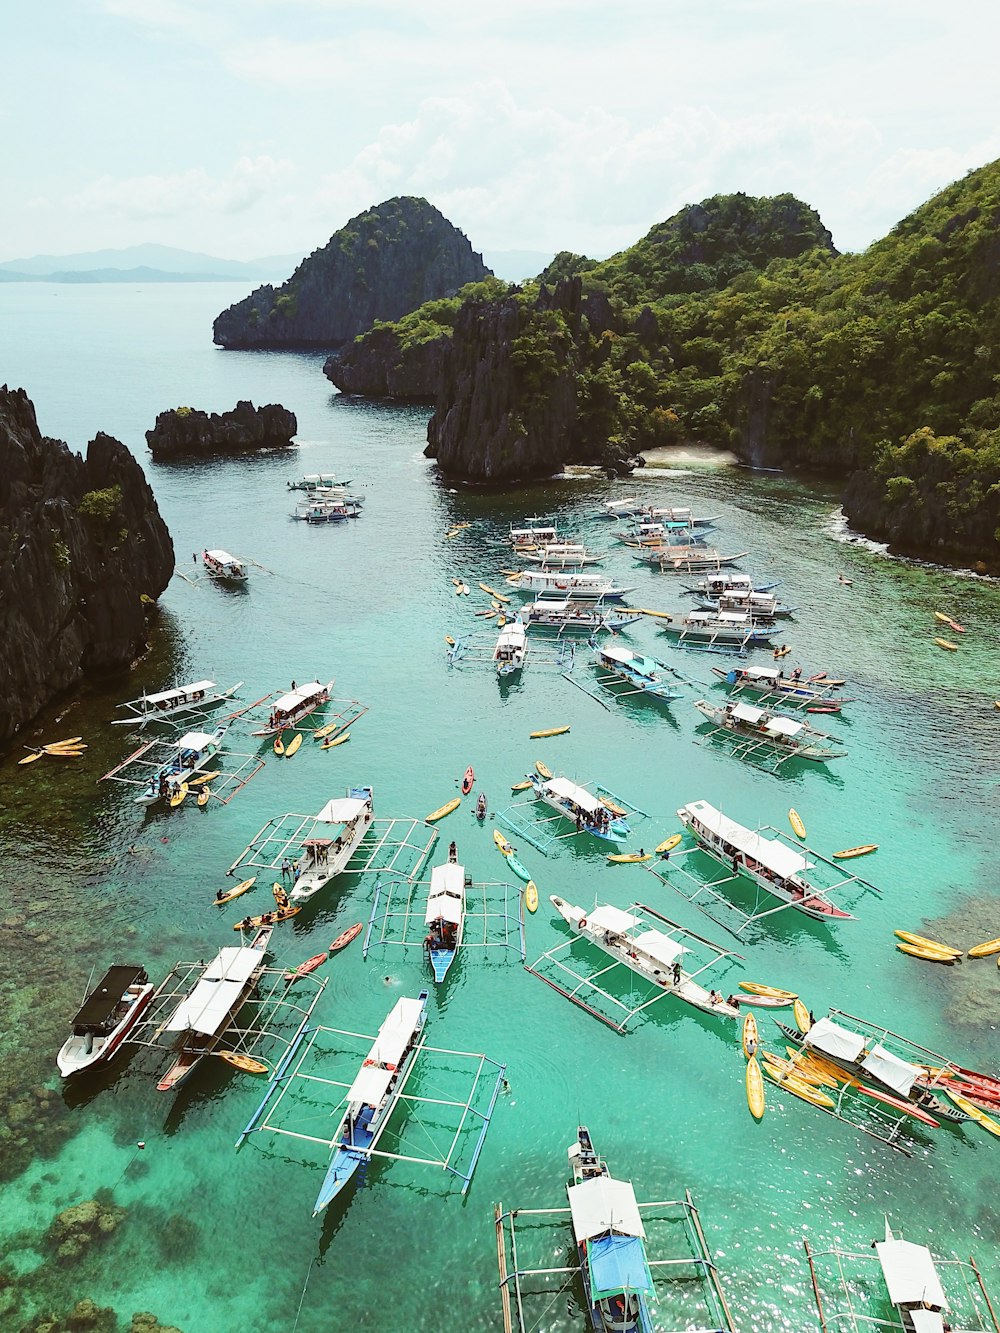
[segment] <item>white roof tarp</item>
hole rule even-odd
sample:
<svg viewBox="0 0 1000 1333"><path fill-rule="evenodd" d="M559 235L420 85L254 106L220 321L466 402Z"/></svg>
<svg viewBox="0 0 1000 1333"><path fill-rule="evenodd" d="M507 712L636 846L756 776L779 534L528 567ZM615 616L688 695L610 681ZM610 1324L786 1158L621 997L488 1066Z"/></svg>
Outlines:
<svg viewBox="0 0 1000 1333"><path fill-rule="evenodd" d="M738 703L732 709L732 716L742 721L753 724L758 724L765 715L763 710L752 705L742 703Z"/></svg>
<svg viewBox="0 0 1000 1333"><path fill-rule="evenodd" d="M574 1231L577 1241L582 1242L613 1232L621 1235L646 1237L631 1183L602 1176L598 1176L567 1187Z"/></svg>
<svg viewBox="0 0 1000 1333"><path fill-rule="evenodd" d="M635 947L643 951L656 961L670 968L687 950L675 940L660 931L649 930L632 937L632 941Z"/></svg>
<svg viewBox="0 0 1000 1333"><path fill-rule="evenodd" d="M770 735L779 736L794 737L804 730L804 724L789 718L779 717L770 717L766 724L766 730Z"/></svg>
<svg viewBox="0 0 1000 1333"><path fill-rule="evenodd" d="M216 1035L245 990L254 970L263 965L263 953L258 950L236 946L223 948L206 969L193 991L178 1006L165 1025L164 1031L175 1032L193 1031L208 1036Z"/></svg>
<svg viewBox="0 0 1000 1333"><path fill-rule="evenodd" d="M324 687L319 681L313 681L301 686L283 695L275 701L274 709L285 713L293 711L322 691Z"/></svg>
<svg viewBox="0 0 1000 1333"><path fill-rule="evenodd" d="M425 923L429 924L442 919L452 924L459 925L464 910L465 872L464 867L454 862L432 868L431 882L425 919Z"/></svg>
<svg viewBox="0 0 1000 1333"><path fill-rule="evenodd" d="M216 741L216 735L202 732L190 732L181 737L174 745L179 750L190 749L201 750Z"/></svg>
<svg viewBox="0 0 1000 1333"><path fill-rule="evenodd" d="M828 1018L823 1018L815 1022L803 1038L806 1047L848 1062L854 1062L859 1059L865 1048L865 1038L836 1024Z"/></svg>
<svg viewBox="0 0 1000 1333"><path fill-rule="evenodd" d="M220 549L206 551L206 555L219 564L228 566L239 565L240 563L236 558L224 550Z"/></svg>
<svg viewBox="0 0 1000 1333"><path fill-rule="evenodd" d="M361 1067L347 1094L348 1103L361 1103L377 1107L384 1096L393 1077L393 1071L375 1066Z"/></svg>
<svg viewBox="0 0 1000 1333"><path fill-rule="evenodd" d="M899 1238L875 1243L875 1249L885 1278L890 1300L896 1305L925 1303L945 1310L949 1308L929 1248Z"/></svg>
<svg viewBox="0 0 1000 1333"><path fill-rule="evenodd" d="M909 1311L914 1333L944 1333L945 1327L944 1318L941 1312L918 1308Z"/></svg>
<svg viewBox="0 0 1000 1333"><path fill-rule="evenodd" d="M749 623L745 612L739 611L722 610L718 614L718 619L720 623L735 626L741 626L746 625L749 629Z"/></svg>
<svg viewBox="0 0 1000 1333"><path fill-rule="evenodd" d="M497 650L507 648L512 650L524 648L526 641L526 630L520 619L515 619L501 629L496 646Z"/></svg>
<svg viewBox="0 0 1000 1333"><path fill-rule="evenodd" d="M896 1056L880 1045L875 1045L860 1064L862 1068L903 1096L908 1096L917 1078L921 1072L916 1066Z"/></svg>
<svg viewBox="0 0 1000 1333"><path fill-rule="evenodd" d="M605 905L597 908L587 915L588 922L598 928L620 933L624 933L641 924L639 918L612 905Z"/></svg>
<svg viewBox="0 0 1000 1333"><path fill-rule="evenodd" d="M316 822L332 824L346 824L361 814L368 804L367 800L360 798L347 797L332 799L325 804L315 817Z"/></svg>
<svg viewBox="0 0 1000 1333"><path fill-rule="evenodd" d="M381 1065L398 1064L412 1037L420 1017L423 1006L419 999L401 998L384 1021L368 1056Z"/></svg>
<svg viewBox="0 0 1000 1333"><path fill-rule="evenodd" d="M705 801L695 801L681 808L695 817L708 829L726 842L783 878L789 878L814 868L814 864L801 856L795 850L776 839L770 839L730 819Z"/></svg>
<svg viewBox="0 0 1000 1333"><path fill-rule="evenodd" d="M743 679L759 681L777 681L779 674L778 668L766 667L749 666L744 668L737 668L738 675Z"/></svg>
<svg viewBox="0 0 1000 1333"><path fill-rule="evenodd" d="M168 690L144 695L145 702L155 704L177 700L179 696L217 689L216 682L210 680L206 680L180 686Z"/></svg>
<svg viewBox="0 0 1000 1333"><path fill-rule="evenodd" d="M565 778L554 778L544 783L544 790L559 799L570 801L588 813L594 813L604 808L601 802L594 797L584 788Z"/></svg>

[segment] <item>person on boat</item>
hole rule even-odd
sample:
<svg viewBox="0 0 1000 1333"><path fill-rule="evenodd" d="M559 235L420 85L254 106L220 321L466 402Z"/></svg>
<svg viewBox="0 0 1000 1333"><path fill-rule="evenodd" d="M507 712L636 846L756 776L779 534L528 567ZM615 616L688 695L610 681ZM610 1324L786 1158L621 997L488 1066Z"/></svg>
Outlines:
<svg viewBox="0 0 1000 1333"><path fill-rule="evenodd" d="M672 968L672 979L675 986L680 983L682 969L679 961L674 961Z"/></svg>
<svg viewBox="0 0 1000 1333"><path fill-rule="evenodd" d="M726 999L726 1004L739 1011L739 998L732 994Z"/></svg>
<svg viewBox="0 0 1000 1333"><path fill-rule="evenodd" d="M281 873L283 881L290 877L292 872L292 868L289 860L286 856L282 862L281 869Z"/></svg>
<svg viewBox="0 0 1000 1333"><path fill-rule="evenodd" d="M457 843L453 840L449 845L448 858L449 856L449 862L454 863L457 861Z"/></svg>
<svg viewBox="0 0 1000 1333"><path fill-rule="evenodd" d="M712 989L710 993L710 1000L711 1004L716 1005L723 1003L723 998L720 992L714 989Z"/></svg>
<svg viewBox="0 0 1000 1333"><path fill-rule="evenodd" d="M227 890L224 886L217 889L216 894L216 902L220 901L226 896Z"/></svg>

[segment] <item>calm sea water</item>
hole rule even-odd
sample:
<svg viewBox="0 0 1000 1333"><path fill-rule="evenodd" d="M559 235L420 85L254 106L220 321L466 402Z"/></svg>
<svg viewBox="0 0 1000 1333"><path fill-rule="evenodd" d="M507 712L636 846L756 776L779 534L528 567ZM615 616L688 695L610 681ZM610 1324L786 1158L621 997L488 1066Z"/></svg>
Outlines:
<svg viewBox="0 0 1000 1333"><path fill-rule="evenodd" d="M745 823L784 826L794 805L820 852L875 841L879 853L856 866L879 887L836 932L780 915L733 938L639 867L608 865L598 844L557 843L547 856L519 842L542 899L526 926L528 961L567 938L547 895L626 906L637 899L743 955L718 974L727 992L742 977L798 989L817 1014L832 1005L882 1022L964 1063L995 1069L999 976L992 959L945 970L896 953L892 931L903 927L967 946L1000 933L996 854L999 592L993 583L891 560L867 545L844 543L833 495L784 478L709 467L657 471L625 485L575 478L513 491L458 489L440 481L423 456L425 412L339 399L321 375L322 355L225 353L211 345L211 317L234 297L230 287L59 287L0 286L0 377L33 397L42 429L80 449L99 428L125 440L147 470L186 574L202 547L222 546L259 563L245 591L175 579L165 594L152 652L126 676L54 708L37 729L46 740L83 733L91 748L78 764L0 762L1 1081L8 1114L0 1129L0 1243L14 1283L0 1291L5 1328L87 1296L127 1314L145 1308L185 1332L437 1328L456 1301L465 1328L499 1327L492 1202L535 1208L564 1203L565 1149L582 1119L611 1163L648 1200L693 1193L740 1328L796 1331L816 1326L801 1239L865 1249L887 1214L914 1239L979 1259L997 1289L996 1141L969 1127L916 1138L912 1160L773 1090L761 1125L747 1115L736 1035L667 998L627 1037L611 1031L521 969L516 951L468 952L431 998L428 1038L434 1046L484 1052L506 1063L508 1082L467 1197L439 1169L382 1161L319 1220L310 1217L323 1154L293 1141L257 1135L237 1154L232 1145L263 1092L261 1082L214 1064L173 1097L154 1091L160 1061L141 1051L88 1084L62 1089L53 1058L93 969L134 959L159 980L178 959L208 958L232 937L237 909L264 910L268 882L223 911L211 903L229 865L266 820L287 811L311 812L355 782L374 786L377 815L421 817L450 798L469 762L496 812L537 758L579 780L600 782L643 810L634 845L653 845L677 827L677 806L704 797ZM630 630L624 642L670 661L689 682L685 697L667 710L641 701L605 708L541 663L505 692L482 663L449 670L443 636L475 633L480 581L498 586L508 522L544 511L581 523L603 499L633 491L719 514L719 545L753 554L744 567L775 578L799 614L783 635L804 667L848 676L853 703L830 725L851 752L833 765L764 773L709 741L691 701L716 696L708 659L672 650L652 619ZM135 743L107 724L122 698L202 674L242 688L246 701L316 675L369 706L347 745L325 752L309 741L290 763L273 759L230 804L145 814L121 785L96 783ZM168 406L226 410L240 398L281 402L298 413L299 447L291 456L159 466L149 462L142 434ZM419 949L375 947L364 962L358 942L328 965L318 1022L373 1033L395 999L427 985ZM341 880L273 938L277 963L297 964L372 909L372 878ZM350 477L367 502L362 520L328 530L291 523L287 478L328 468ZM50 1223L63 1208L97 1197L125 1210L118 1227L73 1258L55 1258ZM468 802L441 824L436 861L453 838L476 881L499 879L504 867ZM605 567L637 587L634 604L669 611L684 606L679 580L640 569L616 549ZM575 1289L533 1315L546 1330L583 1327ZM934 647L936 608L958 617L968 629L955 655ZM444 1132L423 1115L400 1148L435 1154ZM229 733L233 750L258 753L244 721ZM568 1235L555 1230L545 1260L562 1263ZM530 730L571 724L570 734L531 742ZM578 664L572 676L600 694L592 669ZM592 525L589 538L607 546L612 525ZM312 1133L330 1123L324 1110L310 1110ZM456 575L475 591L457 598Z"/></svg>

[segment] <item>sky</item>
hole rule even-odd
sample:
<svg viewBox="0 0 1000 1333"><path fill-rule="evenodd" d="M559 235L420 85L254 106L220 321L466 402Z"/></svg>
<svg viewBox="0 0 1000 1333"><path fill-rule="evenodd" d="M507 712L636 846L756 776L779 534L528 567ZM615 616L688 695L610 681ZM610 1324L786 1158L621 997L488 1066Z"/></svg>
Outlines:
<svg viewBox="0 0 1000 1333"><path fill-rule="evenodd" d="M424 195L466 233L475 249L571 250L600 258L621 249L685 205L719 192L792 193L816 208L841 250L861 250L934 192L1000 154L1000 6L988 0L417 0L7 0L0 8L4 77L0 84L0 260L154 242L234 259L310 253L355 214L395 194Z"/></svg>

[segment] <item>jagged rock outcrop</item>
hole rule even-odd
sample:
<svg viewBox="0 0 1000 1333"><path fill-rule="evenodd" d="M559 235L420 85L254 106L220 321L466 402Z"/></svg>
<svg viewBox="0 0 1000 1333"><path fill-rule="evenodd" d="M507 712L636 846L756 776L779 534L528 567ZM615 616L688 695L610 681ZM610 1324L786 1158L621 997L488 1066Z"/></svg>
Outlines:
<svg viewBox="0 0 1000 1333"><path fill-rule="evenodd" d="M158 413L154 428L146 432L146 440L153 457L159 461L172 458L226 454L242 454L256 450L289 447L297 430L296 414L278 404L270 404L256 409L251 402L240 400L234 410L220 414L209 414L185 406Z"/></svg>
<svg viewBox="0 0 1000 1333"><path fill-rule="evenodd" d="M216 317L213 341L225 348L276 348L342 345L373 326L376 321L394 321L430 299L451 295L464 285L488 276L490 272L464 235L423 198L395 197L351 219L327 244L302 261L290 278L277 289L267 284Z"/></svg>
<svg viewBox="0 0 1000 1333"><path fill-rule="evenodd" d="M8 740L52 698L92 674L126 667L145 646L148 615L173 574L174 554L170 536L142 470L125 445L101 432L88 445L85 458L70 451L64 443L40 435L33 406L23 390L0 390L0 653L0 744Z"/></svg>
<svg viewBox="0 0 1000 1333"><path fill-rule="evenodd" d="M433 402L449 350L450 338L446 335L403 347L395 327L388 326L372 329L362 341L353 343L328 358L323 367L324 374L341 392L371 397L416 402Z"/></svg>

